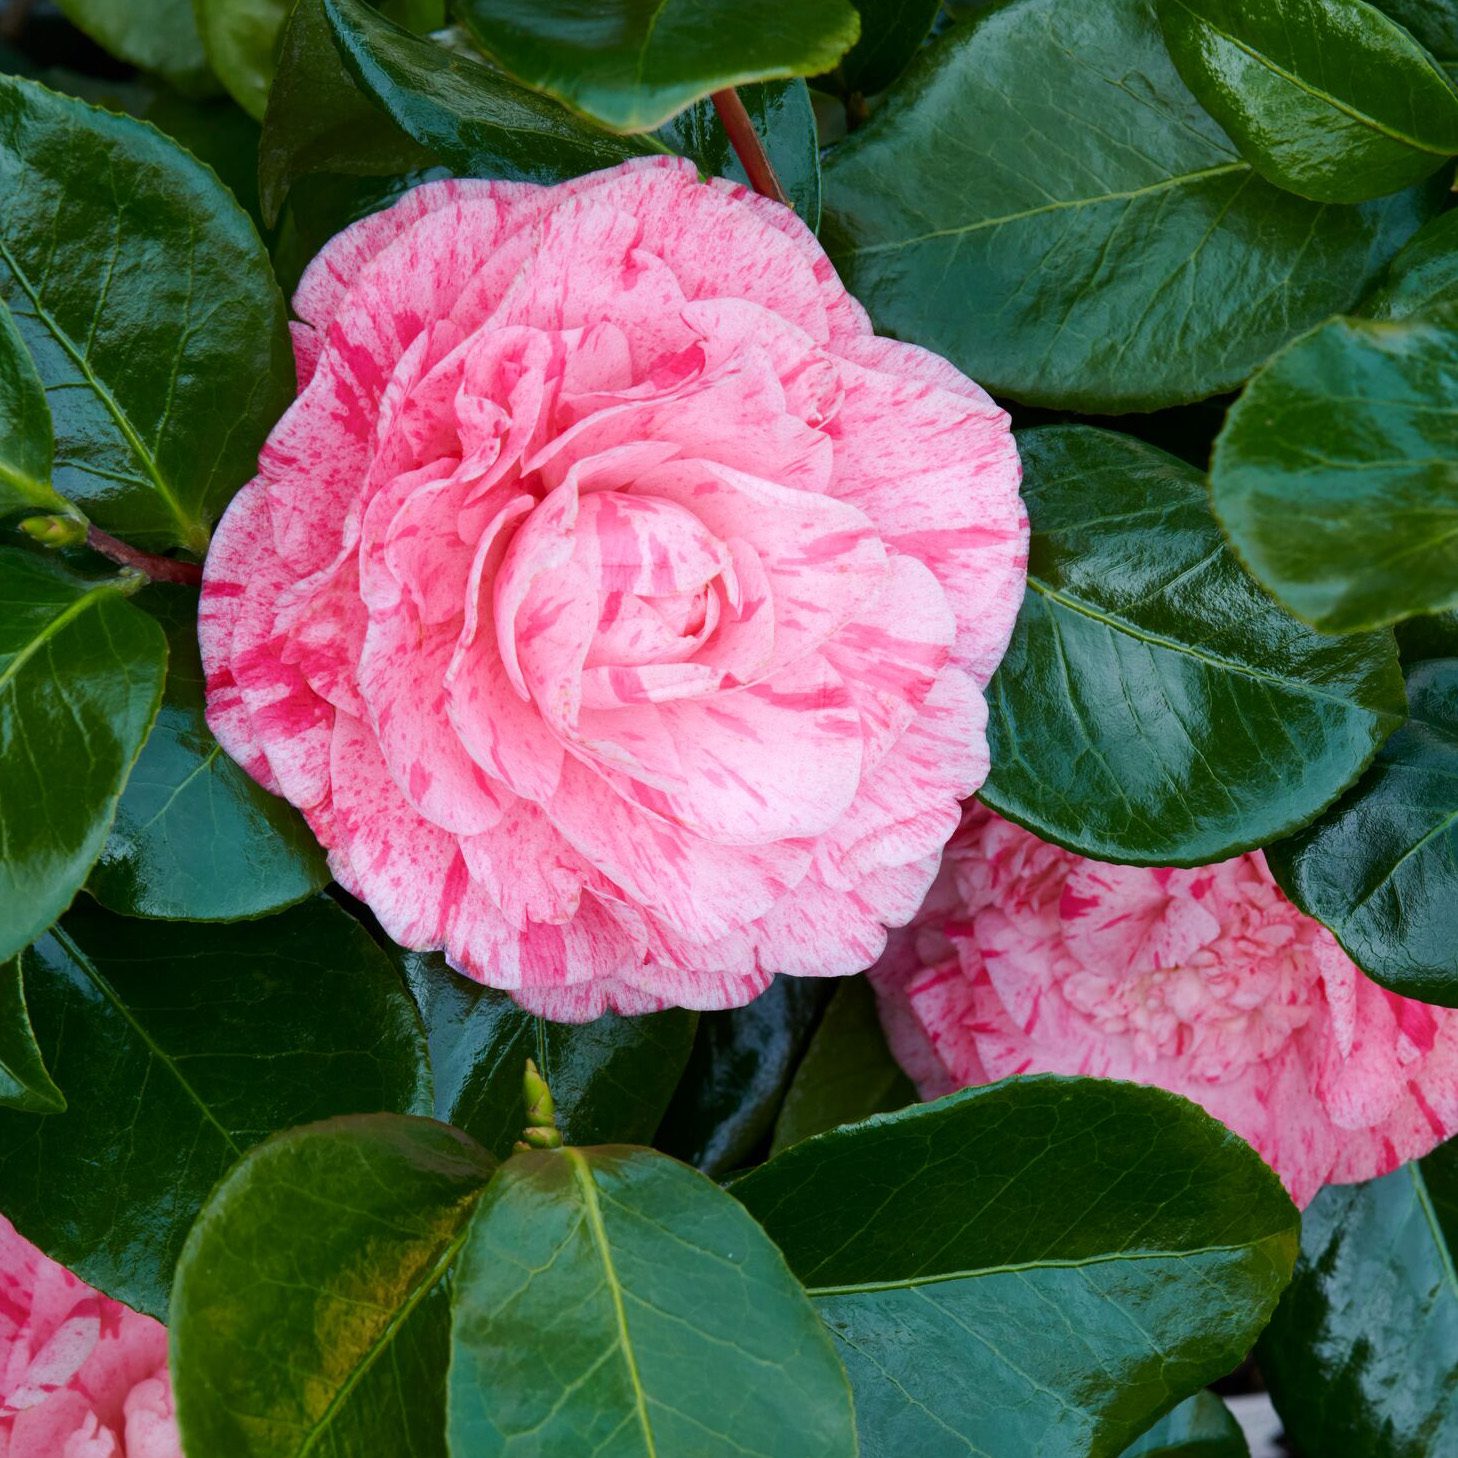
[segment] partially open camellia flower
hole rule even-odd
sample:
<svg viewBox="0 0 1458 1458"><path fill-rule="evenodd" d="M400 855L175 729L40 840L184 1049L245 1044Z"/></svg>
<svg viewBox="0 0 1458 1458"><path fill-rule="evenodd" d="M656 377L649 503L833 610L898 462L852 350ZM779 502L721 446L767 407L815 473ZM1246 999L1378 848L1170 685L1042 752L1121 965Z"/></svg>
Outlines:
<svg viewBox="0 0 1458 1458"><path fill-rule="evenodd" d="M922 899L960 808L987 772L982 691L1007 642L1021 597L1027 537L1007 416L949 364L915 347L875 337L811 233L785 207L661 157L551 187L464 181L428 184L336 237L308 269L294 302L302 393L265 445L258 476L230 505L207 560L200 626L213 731L258 780L304 810L337 876L404 946L443 947L457 968L556 1018L745 1003L774 975L862 971Z"/></svg>
<svg viewBox="0 0 1458 1458"><path fill-rule="evenodd" d="M158 1322L96 1292L22 1238L4 1218L0 1216L0 1458L183 1458L173 1413L165 1328Z"/></svg>
<svg viewBox="0 0 1458 1458"><path fill-rule="evenodd" d="M1281 893L1258 851L1200 870L1151 869L1105 864L1058 848L974 804L950 844L939 880L912 924L895 935L873 973L891 1045L926 1097L1028 1071L1107 1076L1163 1087L1196 1101L1261 1153L1303 1207L1324 1184L1372 1179L1430 1150L1458 1129L1458 1012L1395 996L1365 977L1322 925L1300 913Z"/></svg>

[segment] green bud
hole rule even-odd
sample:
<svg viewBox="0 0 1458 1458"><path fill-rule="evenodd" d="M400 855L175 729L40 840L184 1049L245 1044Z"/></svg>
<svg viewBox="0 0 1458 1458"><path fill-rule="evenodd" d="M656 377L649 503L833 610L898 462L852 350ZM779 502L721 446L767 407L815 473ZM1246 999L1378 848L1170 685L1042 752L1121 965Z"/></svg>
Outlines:
<svg viewBox="0 0 1458 1458"><path fill-rule="evenodd" d="M51 514L26 518L19 523L22 531L41 544L54 549L84 545L87 535L87 522L68 515Z"/></svg>
<svg viewBox="0 0 1458 1458"><path fill-rule="evenodd" d="M529 1058L526 1062L523 1080L523 1094L526 1111L527 1127L514 1147L516 1152L562 1148L562 1137L555 1123L555 1104L547 1084L533 1060Z"/></svg>

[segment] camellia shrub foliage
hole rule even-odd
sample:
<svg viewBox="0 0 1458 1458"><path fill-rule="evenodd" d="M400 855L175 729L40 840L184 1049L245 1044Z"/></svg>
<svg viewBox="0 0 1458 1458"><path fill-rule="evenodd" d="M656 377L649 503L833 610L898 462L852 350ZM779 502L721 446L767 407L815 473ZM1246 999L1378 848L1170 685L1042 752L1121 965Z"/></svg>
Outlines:
<svg viewBox="0 0 1458 1458"><path fill-rule="evenodd" d="M0 3L0 1456L33 1458L1249 1458L1221 1392L1266 1387L1300 1458L1453 1458L1458 1443L1458 417L1458 0L190 0Z"/></svg>

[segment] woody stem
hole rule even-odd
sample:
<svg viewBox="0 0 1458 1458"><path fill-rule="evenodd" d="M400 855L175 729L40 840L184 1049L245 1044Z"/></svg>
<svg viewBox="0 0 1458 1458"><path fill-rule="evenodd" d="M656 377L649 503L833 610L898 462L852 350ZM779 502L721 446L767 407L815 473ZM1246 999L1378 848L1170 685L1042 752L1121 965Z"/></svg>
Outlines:
<svg viewBox="0 0 1458 1458"><path fill-rule="evenodd" d="M710 98L733 147L755 191L786 206L790 204L759 137L737 92L733 87L711 93Z"/></svg>
<svg viewBox="0 0 1458 1458"><path fill-rule="evenodd" d="M87 527L86 542L91 549L119 564L139 570L155 581L165 581L200 586L202 582L202 570L200 565L140 551L91 525Z"/></svg>

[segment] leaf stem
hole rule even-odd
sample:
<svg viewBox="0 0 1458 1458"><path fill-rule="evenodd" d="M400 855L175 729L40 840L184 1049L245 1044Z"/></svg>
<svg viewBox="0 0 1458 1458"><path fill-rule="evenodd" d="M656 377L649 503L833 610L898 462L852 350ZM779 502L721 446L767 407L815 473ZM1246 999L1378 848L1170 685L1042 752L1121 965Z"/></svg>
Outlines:
<svg viewBox="0 0 1458 1458"><path fill-rule="evenodd" d="M202 580L202 568L197 564L143 552L90 525L86 534L86 544L93 550L119 564L137 569L154 581L166 581L200 587Z"/></svg>
<svg viewBox="0 0 1458 1458"><path fill-rule="evenodd" d="M731 87L711 93L710 99L751 184L755 191L785 206L791 205L736 90Z"/></svg>

